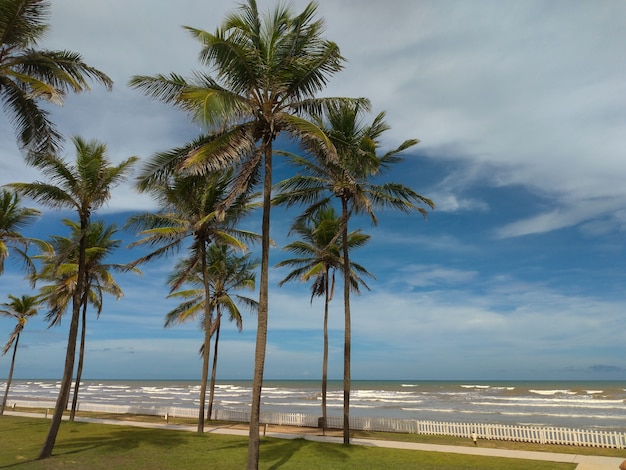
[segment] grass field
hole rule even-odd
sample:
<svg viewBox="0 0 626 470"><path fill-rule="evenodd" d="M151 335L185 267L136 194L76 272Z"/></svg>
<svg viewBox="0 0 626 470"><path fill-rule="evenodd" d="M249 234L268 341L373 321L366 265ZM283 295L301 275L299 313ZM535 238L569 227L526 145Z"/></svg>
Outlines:
<svg viewBox="0 0 626 470"><path fill-rule="evenodd" d="M485 448L504 449L584 455L626 458L626 449L616 449L528 443L523 442L492 440L479 440L479 446ZM439 435L381 432L352 430L351 437L371 439L406 442L410 442L471 447L472 443L468 438ZM150 415L122 414L78 411L77 416L81 417L153 423L164 423L163 416ZM167 423L193 426L197 426L197 418L184 418L170 417ZM44 414L47 409L21 408L17 407L14 411L37 414ZM210 421L207 426L223 425L230 426L241 423ZM335 431L335 435L342 436L341 431ZM270 431L275 430L275 426L269 426Z"/></svg>
<svg viewBox="0 0 626 470"><path fill-rule="evenodd" d="M85 423L62 423L53 456L43 461L35 461L48 429L48 420L3 415L0 419L0 468L33 469L137 469L245 469L248 438L213 434L200 435L190 432ZM312 442L302 439L290 440L262 437L260 469L420 469L509 470L561 470L574 469L576 465L550 462L492 458L443 453L413 451Z"/></svg>

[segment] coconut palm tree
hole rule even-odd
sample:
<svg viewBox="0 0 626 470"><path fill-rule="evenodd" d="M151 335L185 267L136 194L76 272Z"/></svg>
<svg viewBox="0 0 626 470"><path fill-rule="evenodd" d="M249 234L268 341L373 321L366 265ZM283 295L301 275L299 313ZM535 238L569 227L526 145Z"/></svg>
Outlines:
<svg viewBox="0 0 626 470"><path fill-rule="evenodd" d="M198 121L207 127L208 133L189 145L167 154L152 166L146 178L159 178L170 170L213 168L231 164L238 165L238 174L235 194L246 190L263 175L262 247L258 321L253 382L248 460L248 469L256 469L258 465L260 400L267 339L270 205L272 183L273 147L276 138L283 131L295 137L305 135L326 139L317 127L298 116L304 110L317 108L320 102L312 98L325 87L329 77L342 68L343 59L336 44L323 38L323 21L315 19L316 5L310 2L300 14L294 14L288 6L280 5L266 15L260 16L256 0L247 0L237 11L229 15L214 33L191 27L185 28L203 44L200 60L216 73L212 76L206 73L196 73L190 81L177 74L134 77L129 84L155 98L186 110ZM330 156L334 155L331 144L327 146Z"/></svg>
<svg viewBox="0 0 626 470"><path fill-rule="evenodd" d="M80 228L80 237L78 245L76 285L72 297L72 315L70 324L63 377L49 431L39 456L40 460L51 455L66 404L69 396L72 378L81 306L88 291L87 266L87 236L91 214L107 202L111 196L111 189L126 178L137 158L131 157L117 165L112 165L106 153L106 145L95 141L86 141L79 137L73 137L76 154L76 163L72 164L55 155L49 154L39 158L32 164L43 172L50 182L14 183L7 185L21 194L34 199L42 204L55 209L72 209L76 211Z"/></svg>
<svg viewBox="0 0 626 470"><path fill-rule="evenodd" d="M139 273L138 269L131 267L127 264L109 263L103 262L121 245L121 240L112 238L117 232L116 225L107 225L102 221L90 222L87 233L86 265L87 291L82 305L80 341L73 396L69 419L74 420L83 368L86 332L86 312L89 303L95 308L97 317L101 314L103 307L103 298L105 293L113 296L118 300L123 295L123 291L112 276L111 271L122 272L132 271ZM48 305L50 309L46 317L51 326L59 323L72 298L77 279L78 265L77 267L78 241L80 237L80 227L75 221L63 220L71 230L71 237L53 236L50 244L52 249L37 257L42 260L43 266L36 280L45 280L53 282L40 288L41 297Z"/></svg>
<svg viewBox="0 0 626 470"><path fill-rule="evenodd" d="M3 349L2 355L5 355L13 345L13 351L12 358L4 396L0 410L0 415L3 415L5 409L14 370L16 354L21 333L29 318L37 314L38 306L40 302L39 298L36 296L23 295L19 298L9 294L10 302L1 304L6 308L0 310L1 315L9 316L14 318L18 321L15 327Z"/></svg>
<svg viewBox="0 0 626 470"><path fill-rule="evenodd" d="M300 257L283 260L276 267L291 267L295 268L280 282L279 287L292 280L305 281L313 280L311 287L311 303L316 296L324 296L323 339L322 392L322 429L325 434L327 427L327 380L328 358L328 323L329 303L333 296L335 281L335 270L341 269L343 260L341 254L342 240L336 236L340 232L341 222L332 207L325 208L321 207L310 219L297 221L291 231L301 238L285 246L284 249ZM351 262L351 275L350 280L353 291L359 292L359 286L369 288L360 275L373 276L361 265ZM348 249L353 249L363 245L371 238L357 230L348 234Z"/></svg>
<svg viewBox="0 0 626 470"><path fill-rule="evenodd" d="M50 0L0 0L0 99L18 134L20 143L35 155L40 153L58 150L62 138L49 118L49 113L39 106L39 100L60 104L68 91L78 93L89 89L88 80L94 80L112 89L112 81L106 74L86 64L78 53L66 50L54 51L36 48L47 31L51 4Z"/></svg>
<svg viewBox="0 0 626 470"><path fill-rule="evenodd" d="M327 151L320 148L321 140L310 140L305 143L306 156L290 155L290 162L301 169L301 173L277 185L280 193L274 200L278 203L289 205L300 203L309 204L302 217L308 217L320 207L328 206L334 198L338 199L341 205L341 229L339 237L343 239L342 254L343 260L345 329L344 334L344 393L343 440L346 445L350 443L349 409L350 393L351 317L350 306L350 269L348 239L348 222L352 215L364 214L370 218L373 224L378 224L374 208L391 208L407 213L417 211L425 217L427 213L425 207L434 208L434 202L401 184L389 182L376 185L372 180L384 174L394 164L402 161L400 153L419 142L414 139L405 141L398 147L380 156L377 155L381 137L389 128L384 119L385 113L379 113L369 125L362 124L362 114L368 110L359 103L328 103L321 115L314 117L317 124L323 126L328 137L335 147L338 157L335 162L326 158Z"/></svg>
<svg viewBox="0 0 626 470"><path fill-rule="evenodd" d="M215 317L212 321L210 331L206 331L207 322L203 318L202 323L205 333L205 338L202 351L209 347L208 338L215 334L213 358L207 416L211 419L213 406L222 312L224 309L228 312L230 321L234 321L241 332L243 324L239 303L256 312L259 304L251 298L231 293L243 289L254 290L256 276L254 272L258 265L258 261L250 259L250 254L236 255L233 250L226 245L220 244L212 244L207 251L207 277L211 287L211 295L208 303L210 312L215 312ZM205 314L205 301L201 271L197 271L192 277L188 277L186 283L200 287L183 290L177 290L172 292L169 297L184 299L182 303L166 315L165 327L181 323L194 318L198 314ZM178 264L178 268L169 279L170 286L180 286L180 276L184 276L186 263L184 259ZM202 389L206 391L206 384L202 384ZM207 363L202 367L208 367Z"/></svg>
<svg viewBox="0 0 626 470"><path fill-rule="evenodd" d="M4 273L4 264L9 255L10 251L13 251L23 259L27 267L32 271L33 266L26 250L29 244L34 243L41 243L40 241L25 237L20 233L22 229L34 221L40 215L40 211L36 209L22 207L19 195L4 188L0 190L0 274Z"/></svg>
<svg viewBox="0 0 626 470"><path fill-rule="evenodd" d="M214 172L203 175L171 176L169 181L153 182L145 188L161 205L162 210L156 213L142 213L128 219L127 227L136 229L144 237L130 245L134 246L147 244L155 247L154 251L134 262L134 264L143 263L160 256L164 256L181 248L185 240L191 239L185 268L177 279L179 284L171 286L174 291L198 268L203 273L204 295L206 299L210 298L210 285L206 273L207 247L213 242L219 242L244 250L245 246L242 240L255 240L258 236L254 233L236 228L235 224L257 206L249 200L253 195L243 193L224 209L223 202L231 192L233 170L220 172ZM203 374L208 370L211 317L210 305L206 302L204 318L205 340L206 347L203 351ZM204 385L200 394L201 405L199 411L198 432L203 432L206 389ZM206 385L209 378L203 375L202 383Z"/></svg>

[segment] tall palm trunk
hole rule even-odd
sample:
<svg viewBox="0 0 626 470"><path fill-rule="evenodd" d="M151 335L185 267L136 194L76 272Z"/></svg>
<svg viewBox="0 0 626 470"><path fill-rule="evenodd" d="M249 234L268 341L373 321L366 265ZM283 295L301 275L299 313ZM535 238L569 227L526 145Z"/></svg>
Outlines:
<svg viewBox="0 0 626 470"><path fill-rule="evenodd" d="M264 157L264 181L262 227L262 250L260 284L257 332L256 336L255 361L253 379L248 452L247 470L258 470L260 440L259 435L260 405L267 340L268 312L268 286L269 264L270 232L270 215L272 180L272 136L266 136L263 143Z"/></svg>
<svg viewBox="0 0 626 470"><path fill-rule="evenodd" d="M69 331L64 370L60 389L50 427L45 441L38 458L43 459L51 456L66 405L68 401L72 380L80 314L80 308L82 304L82 294L86 284L85 276L86 272L85 260L86 258L86 236L89 219L85 217L81 217L80 223L81 231L81 236L79 244L78 270L76 287L73 295L72 316Z"/></svg>
<svg viewBox="0 0 626 470"><path fill-rule="evenodd" d="M328 358L328 324L329 302L329 276L328 267L327 269L325 281L325 305L323 325L323 360L322 383L322 427L323 435L326 435L327 425L327 380Z"/></svg>
<svg viewBox="0 0 626 470"><path fill-rule="evenodd" d="M350 444L350 420L349 422L350 408L351 376L350 370L351 364L351 325L350 302L350 270L348 248L348 204L346 199L342 197L342 235L343 257L344 291L344 311L345 319L344 342L344 381L343 385L344 389L343 418L343 444Z"/></svg>
<svg viewBox="0 0 626 470"><path fill-rule="evenodd" d="M81 334L79 350L79 359L77 369L71 408L69 417L69 421L74 421L78 403L78 397L83 368L86 333L86 315L87 305L86 296L84 296L81 323Z"/></svg>
<svg viewBox="0 0 626 470"><path fill-rule="evenodd" d="M212 369L210 388L208 411L208 418L211 419L213 408L214 396L216 377L216 373L218 357L218 347L220 331L221 321L221 313L219 305L217 307L216 320L215 335L214 351Z"/></svg>
<svg viewBox="0 0 626 470"><path fill-rule="evenodd" d="M205 414L206 406L206 395L208 379L211 331L211 312L210 299L209 282L207 274L206 253L206 245L203 240L201 243L201 264L205 298L204 303L204 327L205 333L203 349L203 360L201 384L199 414L197 432L204 433Z"/></svg>
<svg viewBox="0 0 626 470"><path fill-rule="evenodd" d="M0 416L4 414L4 412L7 403L9 390L12 380L16 355L17 350L20 336L20 334L18 333L15 340L11 364L8 377L7 382L5 393L3 399L2 405L0 408Z"/></svg>

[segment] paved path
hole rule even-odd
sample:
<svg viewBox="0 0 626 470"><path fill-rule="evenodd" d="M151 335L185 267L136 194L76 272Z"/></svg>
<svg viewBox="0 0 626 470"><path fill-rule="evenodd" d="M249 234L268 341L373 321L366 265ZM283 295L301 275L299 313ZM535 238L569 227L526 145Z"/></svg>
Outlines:
<svg viewBox="0 0 626 470"><path fill-rule="evenodd" d="M355 445L438 452L485 456L561 462L578 464L575 470L619 470L620 464L626 460L622 458L557 453L486 448L442 445L352 438L351 443ZM195 431L197 426L191 426L161 423L156 423L80 417L76 417L76 421L106 424L132 426L146 428L162 428L176 430ZM270 430L263 434L269 437L285 439L304 439L312 441L342 444L343 438L334 436L324 436L307 432L298 432L303 429L294 427L294 432L275 432ZM205 432L231 435L248 436L247 426L241 426L206 426ZM34 417L44 417L44 415L31 413L12 412L7 410L5 414ZM287 427L282 427L283 431Z"/></svg>

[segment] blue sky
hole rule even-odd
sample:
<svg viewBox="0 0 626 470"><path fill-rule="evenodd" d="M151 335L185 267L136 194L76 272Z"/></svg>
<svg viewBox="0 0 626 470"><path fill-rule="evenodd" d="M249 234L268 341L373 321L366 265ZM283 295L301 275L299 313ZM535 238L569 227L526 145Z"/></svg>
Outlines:
<svg viewBox="0 0 626 470"><path fill-rule="evenodd" d="M326 19L328 38L337 42L348 62L344 71L333 77L324 96L368 96L376 113L385 109L391 129L383 142L390 149L409 137L421 139L391 176L434 200L438 207L428 218L383 212L377 227L357 218L351 228L361 228L373 238L353 256L377 277L369 283L372 290L353 298L353 379L557 379L622 380L626 379L625 285L626 174L626 63L624 59L626 4L618 0L596 2L563 0L521 1L376 1L320 0L318 14ZM179 0L155 6L150 0L53 0L52 29L42 47L75 50L116 81L111 94L95 86L91 93L68 97L63 108L49 108L62 133L106 142L114 162L135 155L145 158L188 141L199 132L185 115L153 101L125 86L131 75L197 71L198 46L180 25L214 29L236 2ZM121 300L107 299L101 318L89 317L85 378L198 378L201 334L195 323L164 330L163 316L174 304L166 299L165 279L176 259L170 258L144 266L144 276L123 275L118 278L126 294ZM270 272L270 313L265 378L319 378L321 373L322 302L309 303L309 285L276 286L287 272L275 269ZM15 376L23 378L61 378L68 323L47 330L42 314L28 323L21 342ZM229 324L221 336L220 377L251 379L256 318L248 316L241 334ZM0 115L0 183L31 181L40 176L22 162L10 124ZM116 189L112 200L97 216L121 226L129 214L155 205L126 184ZM331 302L330 378L342 378L343 324L340 297ZM282 260L292 214L279 209L273 211L271 265ZM1 281L0 299L29 292L17 264L9 262ZM64 232L59 220L71 214L48 212L29 232L40 237ZM0 337L6 338L14 324L0 318ZM117 261L134 259L139 253L121 248ZM7 375L10 357L0 358L0 377ZM121 233L125 245L134 239L132 233ZM294 9L301 10L306 2L297 0ZM261 10L275 4L262 0Z"/></svg>

